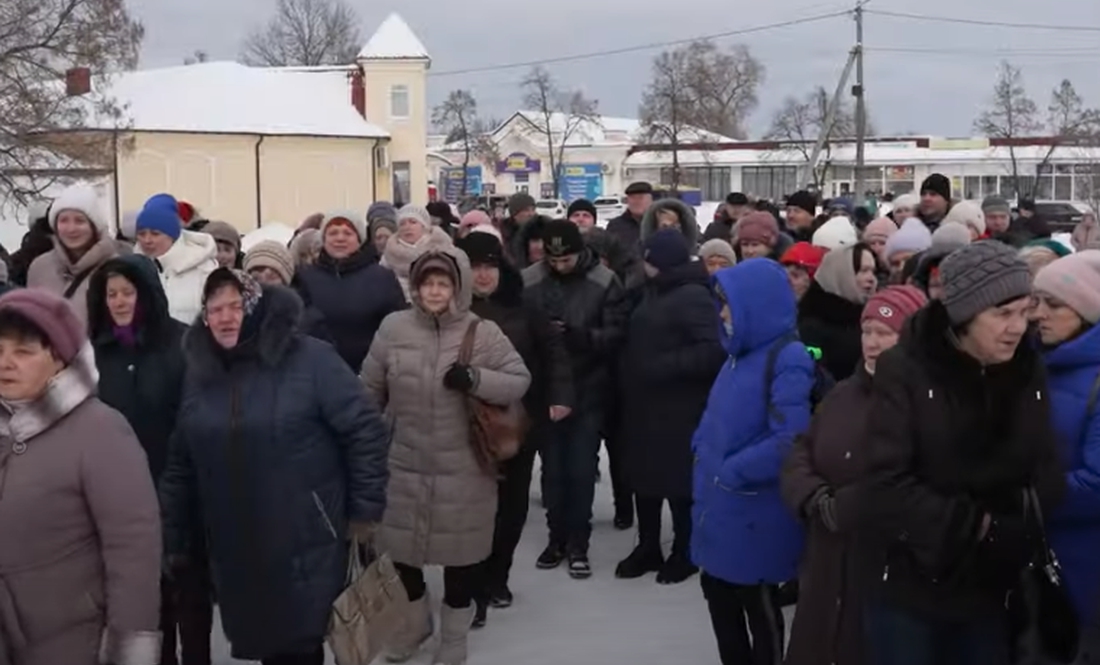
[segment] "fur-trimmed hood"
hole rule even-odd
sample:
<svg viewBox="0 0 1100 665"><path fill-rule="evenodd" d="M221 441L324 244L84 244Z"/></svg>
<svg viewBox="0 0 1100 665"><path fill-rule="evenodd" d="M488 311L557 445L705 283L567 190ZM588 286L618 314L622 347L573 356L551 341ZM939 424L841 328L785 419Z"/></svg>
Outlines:
<svg viewBox="0 0 1100 665"><path fill-rule="evenodd" d="M699 243L700 232L694 208L677 199L660 199L649 206L644 215L640 226L641 238L643 242L657 230L657 213L661 210L672 209L680 218L682 232L688 240L690 246L694 249Z"/></svg>
<svg viewBox="0 0 1100 665"><path fill-rule="evenodd" d="M419 290L415 288L420 274L425 268L440 267L446 270L456 284L449 312L442 317L460 319L469 311L473 299L472 278L472 270L467 254L452 245L431 250L416 259L412 266L409 279L410 301L416 311L422 315L431 317L424 309L419 296Z"/></svg>
<svg viewBox="0 0 1100 665"><path fill-rule="evenodd" d="M298 295L288 288L279 286L263 286L263 294L259 312L255 314L262 317L257 329L255 344L256 356L260 364L266 367L275 367L289 354L302 337L301 324L303 305ZM184 336L184 351L190 371L194 371L201 381L220 380L228 371L223 361L223 353L200 315Z"/></svg>

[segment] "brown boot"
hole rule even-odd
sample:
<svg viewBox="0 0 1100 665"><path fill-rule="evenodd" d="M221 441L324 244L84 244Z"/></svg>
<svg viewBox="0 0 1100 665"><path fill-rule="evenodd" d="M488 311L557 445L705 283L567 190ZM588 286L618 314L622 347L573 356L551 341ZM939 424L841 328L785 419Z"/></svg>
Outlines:
<svg viewBox="0 0 1100 665"><path fill-rule="evenodd" d="M431 638L433 630L429 606L426 595L418 600L411 602L401 626L392 638L386 657L387 662L394 663L404 663L412 659L427 640Z"/></svg>
<svg viewBox="0 0 1100 665"><path fill-rule="evenodd" d="M444 604L441 610L441 642L438 650L432 662L436 665L465 665L467 661L467 639L475 611L473 604L466 608L452 608Z"/></svg>

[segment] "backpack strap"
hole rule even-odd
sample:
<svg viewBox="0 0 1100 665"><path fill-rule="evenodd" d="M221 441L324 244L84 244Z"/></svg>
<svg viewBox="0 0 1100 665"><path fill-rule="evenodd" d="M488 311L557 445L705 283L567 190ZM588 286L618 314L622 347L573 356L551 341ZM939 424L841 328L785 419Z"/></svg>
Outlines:
<svg viewBox="0 0 1100 665"><path fill-rule="evenodd" d="M1090 393L1087 404L1087 409L1086 413L1091 416L1096 410L1097 405L1100 398L1100 374L1098 374Z"/></svg>
<svg viewBox="0 0 1100 665"><path fill-rule="evenodd" d="M782 423L784 419L782 413L777 410L772 402L771 391L775 376L775 367L780 353L791 344L795 342L802 343L797 332L791 332L776 341L769 350L766 358L764 380L764 392L766 407L770 419L774 419Z"/></svg>

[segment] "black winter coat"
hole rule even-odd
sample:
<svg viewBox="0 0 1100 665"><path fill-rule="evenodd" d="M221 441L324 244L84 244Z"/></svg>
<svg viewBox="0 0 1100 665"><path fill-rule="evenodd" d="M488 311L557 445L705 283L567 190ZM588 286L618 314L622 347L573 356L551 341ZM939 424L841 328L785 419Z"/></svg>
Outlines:
<svg viewBox="0 0 1100 665"><path fill-rule="evenodd" d="M949 321L943 304L936 300L908 320L898 345L878 358L874 382L866 447L866 484L862 501L867 538L865 591L874 598L909 611L954 621L1004 615L1006 593L1017 585L1024 566L1041 554L1034 512L1024 510L1024 489L1034 486L1047 513L1057 507L1066 483L1057 458L1055 433L1052 428L1046 372L1040 356L1024 341L1010 362L984 367L958 349L949 337ZM988 537L980 538L983 516L993 516Z"/></svg>
<svg viewBox="0 0 1100 665"><path fill-rule="evenodd" d="M385 509L390 433L355 375L329 345L297 331L303 306L292 290L265 286L256 321L244 326L259 331L230 352L220 349L205 326L194 325L184 338L188 369L181 412L160 489L166 554L186 553L192 502L197 498L207 530L212 577L220 605L223 626L236 660L259 660L282 654L310 651L322 642L327 631L332 602L344 588L348 561L348 521L379 522Z"/></svg>
<svg viewBox="0 0 1100 665"><path fill-rule="evenodd" d="M692 437L705 408L712 384L727 355L719 341L719 321L705 266L699 260L659 275L648 283L642 302L630 318L626 348L621 357L619 376L622 393L621 428L626 467L630 487L640 495L658 497L691 497L693 458L691 446Z"/></svg>
<svg viewBox="0 0 1100 665"><path fill-rule="evenodd" d="M640 254L642 219L635 218L628 210L621 215L608 221L606 229L613 236L632 254Z"/></svg>
<svg viewBox="0 0 1100 665"><path fill-rule="evenodd" d="M386 315L407 308L403 292L394 272L380 265L373 246L365 245L357 252L344 260L334 260L323 249L316 263L299 271L295 279L299 293L306 307L306 332L320 339L330 339L340 355L352 370L358 374L379 326Z"/></svg>
<svg viewBox="0 0 1100 665"><path fill-rule="evenodd" d="M723 214L721 218L716 219L708 224L703 234L701 242L706 242L713 239L720 239L732 244L732 233L734 222L727 216Z"/></svg>
<svg viewBox="0 0 1100 665"><path fill-rule="evenodd" d="M604 392L610 388L610 370L616 352L624 337L629 314L628 303L621 281L609 268L605 267L591 250L586 247L572 273L563 275L551 271L543 261L523 270L524 301L541 311L552 321L560 321L565 327L564 339L571 363L577 402L575 410L586 409L601 410L604 405Z"/></svg>
<svg viewBox="0 0 1100 665"><path fill-rule="evenodd" d="M853 375L861 361L862 354L860 322L864 305L850 301L824 290L817 281L813 281L798 305L798 326L800 337L805 345L822 349L822 363L836 381L841 381Z"/></svg>
<svg viewBox="0 0 1100 665"><path fill-rule="evenodd" d="M552 324L544 312L523 301L523 279L513 267L505 263L500 266L500 281L497 291L488 298L475 297L470 309L480 317L496 323L518 352L531 375L530 387L523 401L529 416L537 423L548 419L550 406L574 406L574 390L569 357L560 333Z"/></svg>
<svg viewBox="0 0 1100 665"><path fill-rule="evenodd" d="M90 277L87 299L90 337L94 347L99 379L99 398L125 416L145 450L154 481L158 483L167 461L169 440L175 427L182 394L185 366L182 340L187 326L169 316L168 303L154 263L143 255L130 255L108 261ZM137 346L131 347L122 344L113 333L113 321L107 309L106 288L108 278L116 273L136 286L140 316L137 328Z"/></svg>

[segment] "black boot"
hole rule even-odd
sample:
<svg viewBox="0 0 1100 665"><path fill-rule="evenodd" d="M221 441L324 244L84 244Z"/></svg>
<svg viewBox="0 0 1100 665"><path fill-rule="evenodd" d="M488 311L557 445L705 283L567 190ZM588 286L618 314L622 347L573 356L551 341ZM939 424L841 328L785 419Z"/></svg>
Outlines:
<svg viewBox="0 0 1100 665"><path fill-rule="evenodd" d="M628 503L622 504L616 506L613 524L616 529L622 531L631 529L634 525L634 513L633 506Z"/></svg>
<svg viewBox="0 0 1100 665"><path fill-rule="evenodd" d="M644 543L638 545L627 558L620 562L616 568L616 577L622 579L637 579L649 573L658 571L665 564L659 546Z"/></svg>
<svg viewBox="0 0 1100 665"><path fill-rule="evenodd" d="M495 584L489 588L489 603L491 607L499 609L510 607L514 603L514 598L512 593L506 584Z"/></svg>
<svg viewBox="0 0 1100 665"><path fill-rule="evenodd" d="M684 552L674 551L659 569L657 577L658 584L668 585L673 584L678 584L686 581L697 573L698 569L691 561L689 556Z"/></svg>
<svg viewBox="0 0 1100 665"><path fill-rule="evenodd" d="M566 556L564 544L552 540L538 558L536 564L537 568L546 570L556 568L565 560Z"/></svg>
<svg viewBox="0 0 1100 665"><path fill-rule="evenodd" d="M487 622L488 604L484 598L477 598L475 601L475 612L473 620L471 624L471 629L479 629L484 627Z"/></svg>
<svg viewBox="0 0 1100 665"><path fill-rule="evenodd" d="M592 568L588 557L587 548L578 548L570 548L568 555L568 571L571 578L580 580L592 577Z"/></svg>

